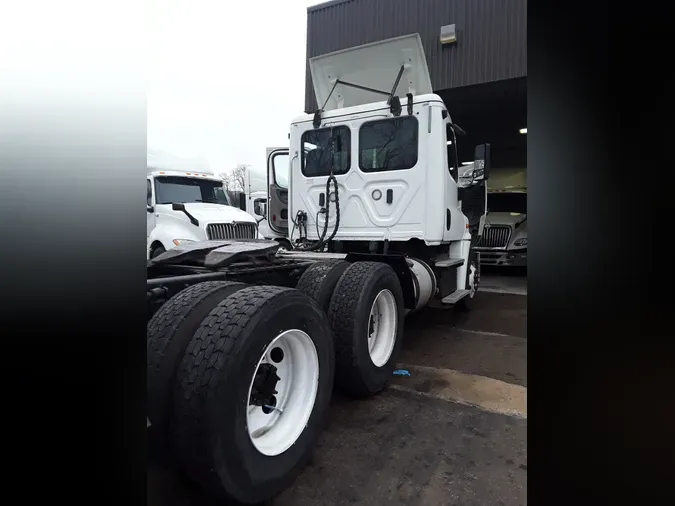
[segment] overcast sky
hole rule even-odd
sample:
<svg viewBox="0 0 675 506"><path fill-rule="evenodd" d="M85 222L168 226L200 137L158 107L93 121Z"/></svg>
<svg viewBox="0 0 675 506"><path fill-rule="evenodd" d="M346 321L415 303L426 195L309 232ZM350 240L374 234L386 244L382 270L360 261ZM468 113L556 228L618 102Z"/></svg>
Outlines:
<svg viewBox="0 0 675 506"><path fill-rule="evenodd" d="M216 0L146 0L146 18L148 26L149 56L146 79L148 148L163 150L180 157L204 157L215 172L226 172L241 163L250 164L255 170L264 171L266 146L287 146L289 126L292 119L304 111L304 98L306 45L306 10L308 6L318 4L322 0L257 0L248 2Z"/></svg>

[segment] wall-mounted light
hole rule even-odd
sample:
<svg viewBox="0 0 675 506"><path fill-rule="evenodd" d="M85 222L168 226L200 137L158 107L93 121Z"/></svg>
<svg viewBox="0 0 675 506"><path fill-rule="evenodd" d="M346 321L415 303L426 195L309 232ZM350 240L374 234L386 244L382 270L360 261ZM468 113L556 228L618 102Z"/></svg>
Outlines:
<svg viewBox="0 0 675 506"><path fill-rule="evenodd" d="M443 45L452 44L457 41L457 36L455 28L455 23L450 25L446 25L441 27L440 32L440 43Z"/></svg>
<svg viewBox="0 0 675 506"><path fill-rule="evenodd" d="M519 131L520 134L527 134L527 128L521 128Z"/></svg>

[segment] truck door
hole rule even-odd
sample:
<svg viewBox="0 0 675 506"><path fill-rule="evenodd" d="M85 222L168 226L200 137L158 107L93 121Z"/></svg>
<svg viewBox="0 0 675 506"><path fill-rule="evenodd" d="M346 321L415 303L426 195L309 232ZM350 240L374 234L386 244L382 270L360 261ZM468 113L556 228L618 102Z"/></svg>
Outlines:
<svg viewBox="0 0 675 506"><path fill-rule="evenodd" d="M284 237L288 237L288 199L289 165L290 160L288 148L267 148L267 170L268 196L267 217L269 226L272 231Z"/></svg>

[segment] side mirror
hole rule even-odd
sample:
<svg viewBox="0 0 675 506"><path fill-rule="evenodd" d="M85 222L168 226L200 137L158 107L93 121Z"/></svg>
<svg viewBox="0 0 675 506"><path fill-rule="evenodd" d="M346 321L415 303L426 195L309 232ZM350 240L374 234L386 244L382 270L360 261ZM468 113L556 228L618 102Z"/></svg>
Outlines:
<svg viewBox="0 0 675 506"><path fill-rule="evenodd" d="M478 181L481 180L488 180L489 176L490 166L491 161L490 156L491 151L490 144L486 143L484 144L476 145L474 159L474 180Z"/></svg>
<svg viewBox="0 0 675 506"><path fill-rule="evenodd" d="M185 211L185 205L182 203L173 203L172 205L172 209L175 211Z"/></svg>
<svg viewBox="0 0 675 506"><path fill-rule="evenodd" d="M266 210L266 203L264 202L258 201L254 203L254 214L255 214L264 218L265 218L267 213Z"/></svg>
<svg viewBox="0 0 675 506"><path fill-rule="evenodd" d="M242 192L242 193L239 194L239 207L242 211L246 211L246 194Z"/></svg>

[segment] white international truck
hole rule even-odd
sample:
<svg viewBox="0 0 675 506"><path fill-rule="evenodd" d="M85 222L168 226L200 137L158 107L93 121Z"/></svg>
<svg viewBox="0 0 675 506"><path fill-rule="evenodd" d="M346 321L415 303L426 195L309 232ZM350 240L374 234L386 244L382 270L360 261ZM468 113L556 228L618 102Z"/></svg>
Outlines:
<svg viewBox="0 0 675 506"><path fill-rule="evenodd" d="M148 259L154 258L166 251L182 244L213 239L255 239L260 237L255 220L252 216L233 206L223 188L223 180L211 172L206 166L198 164L195 160L185 160L162 152L148 151L147 172L147 243L146 254Z"/></svg>
<svg viewBox="0 0 675 506"><path fill-rule="evenodd" d="M313 114L302 114L291 122L288 147L268 150L268 201L264 215L273 224L288 220L290 251L273 240L225 240L182 243L148 261L148 405L152 447L169 454L172 463L213 495L249 504L267 501L291 483L310 455L335 385L346 395L362 398L374 395L386 388L395 369L404 334L404 315L430 304L468 308L479 286L480 268L476 250L486 211L486 183L490 167L490 145L477 145L473 170L460 180L456 146L463 129L453 123L445 103L433 92L419 34L414 34L309 59L312 79L320 109ZM286 186L274 162L286 156Z"/></svg>
<svg viewBox="0 0 675 506"><path fill-rule="evenodd" d="M528 229L527 224L527 188L523 185L510 185L488 190L487 205L488 212L485 221L483 234L475 249L480 252L480 264L503 267L527 267L527 259Z"/></svg>

